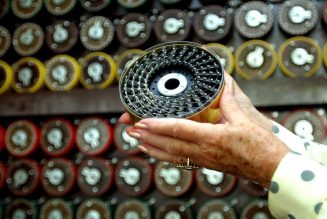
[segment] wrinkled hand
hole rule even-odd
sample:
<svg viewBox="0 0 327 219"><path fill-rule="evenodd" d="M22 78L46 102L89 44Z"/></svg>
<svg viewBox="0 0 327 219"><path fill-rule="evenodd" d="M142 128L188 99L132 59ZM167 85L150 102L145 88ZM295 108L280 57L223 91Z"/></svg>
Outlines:
<svg viewBox="0 0 327 219"><path fill-rule="evenodd" d="M260 113L253 110L253 106L248 98L238 87L232 78L226 77L225 85L220 102L220 108L223 118L219 124L199 123L184 119L156 119L154 118L144 119L134 125L135 128L129 130L129 134L143 142L139 147L144 152L158 159L175 163L185 163L188 156L192 163L208 168L228 173L253 180L265 186L268 185L277 167L281 160L288 151L285 145L271 133L268 119L267 125L262 125L261 118L252 117L257 113ZM130 123L129 115L125 114L121 117L120 121L126 123Z"/></svg>
<svg viewBox="0 0 327 219"><path fill-rule="evenodd" d="M257 124L269 131L273 130L272 129L272 123L270 119L269 119L257 110L253 105L251 101L247 95L242 91L235 81L229 74L226 73L224 74L225 78L225 82L226 86L231 87L233 88L232 92L236 102L237 102L244 113L248 118Z"/></svg>

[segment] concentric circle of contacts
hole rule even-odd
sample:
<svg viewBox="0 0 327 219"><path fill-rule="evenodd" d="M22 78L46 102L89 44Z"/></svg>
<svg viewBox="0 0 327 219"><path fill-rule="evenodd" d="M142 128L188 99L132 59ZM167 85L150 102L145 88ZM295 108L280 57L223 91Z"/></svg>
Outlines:
<svg viewBox="0 0 327 219"><path fill-rule="evenodd" d="M277 55L273 46L268 42L260 40L251 40L245 42L239 46L235 53L235 69L238 74L243 78L248 80L255 79L266 79L271 76L274 72L277 66Z"/></svg>
<svg viewBox="0 0 327 219"><path fill-rule="evenodd" d="M77 0L67 0L63 1L59 0L45 0L44 3L47 10L52 14L58 16L64 15L72 11L76 4Z"/></svg>
<svg viewBox="0 0 327 219"><path fill-rule="evenodd" d="M317 73L322 63L322 52L319 44L313 39L308 37L302 36L297 36L289 39L283 42L279 49L278 54L278 62L279 66L283 73L289 77L310 77Z"/></svg>
<svg viewBox="0 0 327 219"><path fill-rule="evenodd" d="M9 31L6 27L0 26L0 57L4 56L6 54L10 47L11 43L11 35ZM1 8L0 10L1 12Z"/></svg>
<svg viewBox="0 0 327 219"><path fill-rule="evenodd" d="M197 214L197 218L200 219L216 218L233 219L237 219L236 214L232 207L224 200L218 199L214 199L204 203L200 208Z"/></svg>
<svg viewBox="0 0 327 219"><path fill-rule="evenodd" d="M120 84L120 97L125 107L134 120L149 117L164 117L187 118L198 121L213 122L218 120L218 113L213 113L218 107L219 98L224 84L223 68L218 57L204 46L198 44L186 42L175 42L156 46L149 49L127 68L121 77Z"/></svg>
<svg viewBox="0 0 327 219"><path fill-rule="evenodd" d="M283 3L279 9L279 18L278 20L280 28L287 33L291 35L304 35L310 32L317 24L319 20L319 15L318 8L316 2L312 1L302 0L288 0L283 2Z"/></svg>
<svg viewBox="0 0 327 219"><path fill-rule="evenodd" d="M86 218L84 219L93 218L91 219L109 218L107 219L113 218L112 213L111 207L109 203L107 201L103 201L99 199L85 199L78 207L76 213L76 218Z"/></svg>

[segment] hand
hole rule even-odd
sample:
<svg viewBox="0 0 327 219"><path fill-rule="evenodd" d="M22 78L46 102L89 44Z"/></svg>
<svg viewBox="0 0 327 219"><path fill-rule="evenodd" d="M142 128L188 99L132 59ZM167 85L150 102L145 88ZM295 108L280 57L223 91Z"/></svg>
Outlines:
<svg viewBox="0 0 327 219"><path fill-rule="evenodd" d="M224 74L225 78L225 85L229 87L233 87L234 88L232 92L234 93L235 100L240 106L240 107L246 116L251 120L262 127L269 131L272 131L272 127L273 125L270 119L269 119L255 108L252 103L248 96L242 91L235 81L229 74L226 73Z"/></svg>
<svg viewBox="0 0 327 219"><path fill-rule="evenodd" d="M188 156L193 163L207 168L229 173L256 181L265 186L268 185L277 167L281 160L288 151L284 144L269 131L258 124L258 121L251 117L249 112L245 113L242 107L246 106L250 109L246 98L240 97L236 98L236 94L239 92L233 80L228 79L220 101L220 107L223 117L220 124L199 123L184 119L145 119L135 124L135 128L128 131L130 135L144 142L138 147L144 152L158 159L175 163L184 163ZM121 117L120 121L125 122L130 122L129 118L126 114ZM240 99L243 104L239 103Z"/></svg>

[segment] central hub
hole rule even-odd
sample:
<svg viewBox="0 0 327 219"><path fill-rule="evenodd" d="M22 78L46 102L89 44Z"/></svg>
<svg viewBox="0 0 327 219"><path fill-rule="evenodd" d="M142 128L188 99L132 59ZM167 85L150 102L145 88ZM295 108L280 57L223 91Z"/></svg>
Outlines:
<svg viewBox="0 0 327 219"><path fill-rule="evenodd" d="M176 67L176 68L165 69L161 69L161 71L154 75L154 77L151 82L150 85L150 90L155 94L161 96L170 97L174 97L179 95L183 93L187 90L191 89L194 79L192 72L191 73L188 69L180 68Z"/></svg>
<svg viewBox="0 0 327 219"><path fill-rule="evenodd" d="M181 84L180 83L178 79L172 78L173 79L168 79L170 80L166 81L165 86L165 88L169 90L173 90L177 88L179 88L177 87Z"/></svg>

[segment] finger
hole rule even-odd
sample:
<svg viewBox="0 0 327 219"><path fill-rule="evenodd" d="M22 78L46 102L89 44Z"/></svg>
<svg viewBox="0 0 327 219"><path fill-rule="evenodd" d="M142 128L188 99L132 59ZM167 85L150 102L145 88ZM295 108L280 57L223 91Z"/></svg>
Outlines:
<svg viewBox="0 0 327 219"><path fill-rule="evenodd" d="M124 115L123 113L119 119L119 122L125 124L132 124L133 123L129 114L125 112Z"/></svg>
<svg viewBox="0 0 327 219"><path fill-rule="evenodd" d="M176 156L168 153L152 146L148 145L139 145L138 148L143 152L149 155L150 156L162 161L165 161L177 164L185 163L187 158L179 156Z"/></svg>
<svg viewBox="0 0 327 219"><path fill-rule="evenodd" d="M219 107L223 116L228 122L233 123L237 123L242 122L247 120L240 106L236 100L235 97L235 84L233 80L227 79L226 81L225 79L225 84L222 95L220 101Z"/></svg>
<svg viewBox="0 0 327 219"><path fill-rule="evenodd" d="M147 130L151 132L159 135L163 135L184 140L190 142L199 142L199 140L203 139L210 135L210 133L214 134L215 125L210 124L197 122L185 119L167 118L147 118L149 119L144 119L139 122L135 124L135 127L140 129Z"/></svg>
<svg viewBox="0 0 327 219"><path fill-rule="evenodd" d="M239 95L240 97L241 95L242 99L245 98L249 101L251 100L248 97L242 90L236 82L232 76L225 72L225 81L229 82L227 83L232 83L234 87L234 95L236 99Z"/></svg>
<svg viewBox="0 0 327 219"><path fill-rule="evenodd" d="M199 149L199 146L193 143L189 142L179 139L167 136L155 134L145 130L135 129L133 132L127 133L131 136L138 139L139 140L144 144L150 145L169 154L176 156L185 157L198 157L196 156L200 153Z"/></svg>

